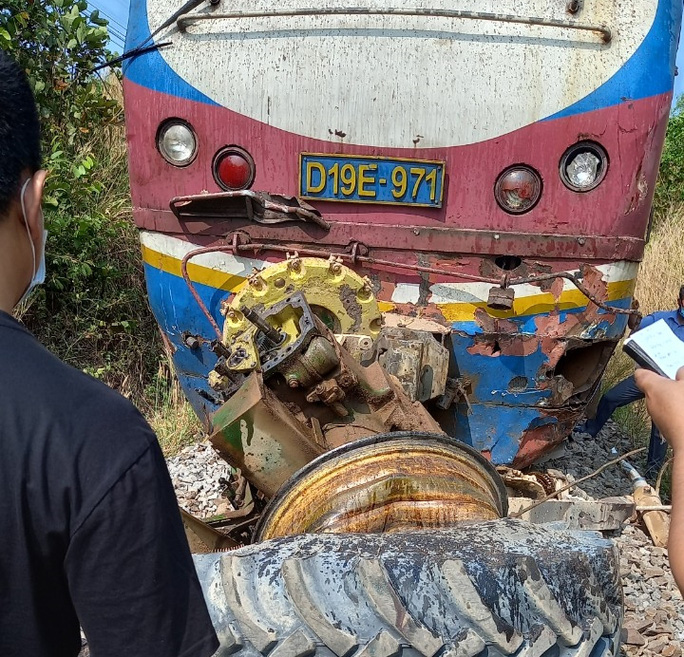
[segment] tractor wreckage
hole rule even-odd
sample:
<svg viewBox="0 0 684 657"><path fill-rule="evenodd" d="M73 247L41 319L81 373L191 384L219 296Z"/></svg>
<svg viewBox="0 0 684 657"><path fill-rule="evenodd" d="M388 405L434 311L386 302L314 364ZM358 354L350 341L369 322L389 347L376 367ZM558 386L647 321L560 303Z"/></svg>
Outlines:
<svg viewBox="0 0 684 657"><path fill-rule="evenodd" d="M273 657L319 655L391 657L397 655L468 657L493 655L592 657L617 653L622 611L616 549L601 537L508 519L507 489L494 466L477 450L445 434L438 418L454 403L467 399L468 382L454 375L449 346L450 330L432 320L381 313L371 284L336 258L299 257L296 253L253 274L224 304L222 337L210 343L217 360L208 378L216 410L211 419L210 439L216 451L235 469L228 492L234 510L206 524L184 512L187 534L195 553L196 564L222 645L219 655L269 655ZM203 337L186 335L186 343L198 347Z"/></svg>

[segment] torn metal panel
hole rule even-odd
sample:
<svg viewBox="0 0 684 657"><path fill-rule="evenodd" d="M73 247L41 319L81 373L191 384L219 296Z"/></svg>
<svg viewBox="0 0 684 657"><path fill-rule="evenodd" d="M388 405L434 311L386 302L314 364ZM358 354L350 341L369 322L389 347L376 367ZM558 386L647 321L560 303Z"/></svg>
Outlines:
<svg viewBox="0 0 684 657"><path fill-rule="evenodd" d="M424 402L442 395L445 391L449 367L449 352L430 332L393 328L384 328L375 344L375 351L378 361L387 372L399 380L410 400Z"/></svg>
<svg viewBox="0 0 684 657"><path fill-rule="evenodd" d="M582 407L573 408L547 409L534 405L533 398L525 404L525 399L516 404L484 403L472 401L469 406L462 402L455 405L448 411L441 412L435 411L435 416L448 434L471 445L486 455L494 464L506 464L521 469L533 463L542 455L551 450L565 439L582 415ZM478 384L473 382L474 388Z"/></svg>
<svg viewBox="0 0 684 657"><path fill-rule="evenodd" d="M330 226L321 216L319 211L300 199L249 190L238 190L173 197L169 203L171 210L178 219L186 221L245 219L261 224L279 224L293 221L310 222L325 230L329 230Z"/></svg>
<svg viewBox="0 0 684 657"><path fill-rule="evenodd" d="M550 451L567 437L583 415L581 407L577 408L566 407L561 409L555 409L551 412L543 413L528 426L519 437L517 453L513 461L514 467L522 469L532 464L542 455Z"/></svg>
<svg viewBox="0 0 684 657"><path fill-rule="evenodd" d="M476 398L489 390L489 397L479 397L490 402L512 403L516 395L537 392L537 404L547 407L558 407L591 391L597 383L610 355L625 326L625 317L607 313L589 301L586 308L571 312L557 308L549 313L538 313L532 318L513 317L503 318L491 315L485 308L478 308L475 313L475 329L464 335L459 332L454 334L456 360L460 371L467 374L477 366L470 361L470 356L497 359L496 375L480 377L481 389L474 392ZM585 265L582 269L583 283L600 299L606 299L607 286L599 270ZM555 283L549 288L557 299L562 289L554 289ZM479 363L479 373L488 368L484 362Z"/></svg>
<svg viewBox="0 0 684 657"><path fill-rule="evenodd" d="M256 372L251 374L230 400L219 409L213 418L214 431L209 438L216 450L234 467L239 468L244 476L260 490L269 496L273 495L283 483L299 469L324 451L317 442L310 428L300 422L278 398L264 384L262 377Z"/></svg>
<svg viewBox="0 0 684 657"><path fill-rule="evenodd" d="M583 500L579 499L565 500L548 500L519 516L517 514L530 506L531 501L525 497L509 498L509 514L526 521L538 524L561 522L570 530L601 531L612 531L620 529L626 521L636 514L636 507L633 499L623 498L607 498L596 500Z"/></svg>

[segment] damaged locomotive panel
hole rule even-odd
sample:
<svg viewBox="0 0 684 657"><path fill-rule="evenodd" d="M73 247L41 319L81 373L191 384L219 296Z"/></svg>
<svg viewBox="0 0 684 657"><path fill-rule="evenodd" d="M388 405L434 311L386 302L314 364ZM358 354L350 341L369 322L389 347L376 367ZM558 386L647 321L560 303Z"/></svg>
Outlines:
<svg viewBox="0 0 684 657"><path fill-rule="evenodd" d="M550 303L547 312L533 306L523 313L482 306L475 309L472 323L455 326L451 338L457 376L466 377L472 387L468 407L461 404L461 412L439 418L449 425L448 432L462 437L497 463L511 463L524 468L565 438L584 413L587 403L598 391L601 376L626 325L628 315L616 305L617 313L605 310L589 299L577 304L575 290L560 277L537 284ZM584 264L578 273L584 287L599 304L615 303L615 294L631 293L632 281L628 281L629 289L621 282L607 281L602 270ZM501 426L507 426L510 440L502 440Z"/></svg>
<svg viewBox="0 0 684 657"><path fill-rule="evenodd" d="M212 442L217 450L268 498L294 473L321 453L363 437L395 431L412 431L441 432L441 428L421 404L409 399L398 380L389 374L376 362L363 366L356 362L319 319L315 319L313 334L305 347L299 340L300 350L278 355L271 352L269 361L279 365L249 373L238 389L230 394L213 419Z"/></svg>
<svg viewBox="0 0 684 657"><path fill-rule="evenodd" d="M512 304L509 311L467 298L472 320L460 321L458 305L446 303L464 293L457 288L449 299L445 284L432 285L425 296L426 314L409 316L405 307L395 306L398 313L382 313L374 294L375 284L348 269L338 258L300 258L295 254L279 264L268 266L249 278L233 298L224 304L223 340L213 348L220 357L209 379L217 398L227 403L214 417L213 428L217 448L231 436L249 436L260 420L251 409L248 420L243 416L236 392L255 371L270 392L259 404L271 414L288 413L287 425L299 427L291 434L307 436L305 442L329 449L365 436L392 430L441 430L476 448L495 463L525 467L566 437L581 416L626 325L633 284L633 267L620 274L609 267L582 266L579 272L553 274L538 264L521 268L531 282L504 287ZM248 473L247 450L233 463ZM279 406L267 402L274 394ZM274 468L279 456L270 457Z"/></svg>

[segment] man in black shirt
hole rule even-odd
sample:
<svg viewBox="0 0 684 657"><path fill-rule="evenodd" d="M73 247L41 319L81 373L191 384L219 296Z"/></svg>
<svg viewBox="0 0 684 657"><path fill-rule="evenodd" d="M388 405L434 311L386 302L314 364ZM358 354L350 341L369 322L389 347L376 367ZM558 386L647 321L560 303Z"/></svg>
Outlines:
<svg viewBox="0 0 684 657"><path fill-rule="evenodd" d="M40 170L39 125L33 98L23 72L0 50L0 334L0 657L75 657L80 651L79 622L85 631L93 657L208 657L219 648L192 563L168 472L154 434L135 408L118 394L52 356L9 313L43 277L45 241L41 201L46 172Z"/></svg>

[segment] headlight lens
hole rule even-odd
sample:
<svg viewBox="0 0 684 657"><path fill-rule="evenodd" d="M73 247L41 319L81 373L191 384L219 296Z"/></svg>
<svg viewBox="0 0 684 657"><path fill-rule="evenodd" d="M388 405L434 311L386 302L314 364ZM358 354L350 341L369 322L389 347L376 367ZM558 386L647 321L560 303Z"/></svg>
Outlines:
<svg viewBox="0 0 684 657"><path fill-rule="evenodd" d="M605 149L596 142L579 142L568 149L561 160L560 169L561 178L566 186L570 189L577 192L587 192L597 187L605 177L608 167L608 159Z"/></svg>
<svg viewBox="0 0 684 657"><path fill-rule="evenodd" d="M254 181L256 170L254 160L250 154L244 149L237 146L229 146L220 150L214 158L213 169L214 178L219 186L223 189L229 191L234 191L249 188Z"/></svg>
<svg viewBox="0 0 684 657"><path fill-rule="evenodd" d="M498 177L495 187L495 197L500 207L507 212L513 214L522 214L532 209L540 199L542 190L542 181L538 173L529 166L519 165L507 169Z"/></svg>
<svg viewBox="0 0 684 657"><path fill-rule="evenodd" d="M179 120L171 120L162 125L159 131L157 143L159 151L166 161L175 166L185 166L189 164L194 160L197 150L197 139L191 127L186 123Z"/></svg>

